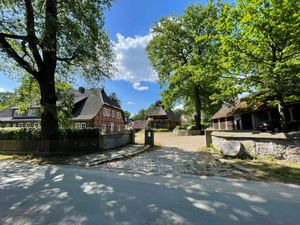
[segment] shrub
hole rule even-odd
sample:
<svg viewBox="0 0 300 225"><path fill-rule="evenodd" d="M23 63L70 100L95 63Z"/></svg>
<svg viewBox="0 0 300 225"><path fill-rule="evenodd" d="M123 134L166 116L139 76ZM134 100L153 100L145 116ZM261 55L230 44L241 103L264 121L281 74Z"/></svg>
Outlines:
<svg viewBox="0 0 300 225"><path fill-rule="evenodd" d="M37 128L1 128L0 131L0 140L40 140L41 138L41 129ZM74 128L68 128L66 129L59 129L59 131L57 135L57 139L62 140L67 139L65 140L84 139L91 139L98 138L101 131L97 128L76 129Z"/></svg>

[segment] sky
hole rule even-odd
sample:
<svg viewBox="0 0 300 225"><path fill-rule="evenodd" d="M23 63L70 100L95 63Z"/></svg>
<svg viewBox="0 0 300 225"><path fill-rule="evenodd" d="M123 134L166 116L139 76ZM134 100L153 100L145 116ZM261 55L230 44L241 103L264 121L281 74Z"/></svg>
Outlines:
<svg viewBox="0 0 300 225"><path fill-rule="evenodd" d="M160 94L161 90L157 80L157 74L151 67L144 49L151 39L149 32L154 23L164 16L169 16L173 14L177 15L181 15L186 6L192 3L199 2L195 0L115 0L110 10L105 12L105 27L113 43L113 49L116 56L115 63L118 70L114 75L113 80L105 80L104 87L108 94L115 92L121 101L123 109L135 114L141 109L147 108L150 105L160 99ZM18 86L17 82L0 72L0 91L11 91ZM80 86L87 86L81 81L77 81L74 85L76 88ZM205 4L205 0L201 0L200 3Z"/></svg>

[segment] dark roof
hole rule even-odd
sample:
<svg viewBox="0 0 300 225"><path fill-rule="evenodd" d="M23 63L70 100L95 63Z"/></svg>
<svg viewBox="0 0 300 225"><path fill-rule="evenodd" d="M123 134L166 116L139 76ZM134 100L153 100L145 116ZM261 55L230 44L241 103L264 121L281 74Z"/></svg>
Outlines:
<svg viewBox="0 0 300 225"><path fill-rule="evenodd" d="M176 121L179 121L179 119L172 110L165 111L163 106L162 105L161 101L157 101L152 109L147 112L146 117L146 118L151 117L166 117L168 119Z"/></svg>
<svg viewBox="0 0 300 225"><path fill-rule="evenodd" d="M2 111L0 111L0 121L4 121L11 120L12 118L12 112L10 108L6 109Z"/></svg>
<svg viewBox="0 0 300 225"><path fill-rule="evenodd" d="M146 129L147 125L147 121L143 120L136 120L138 121L134 121L130 123L130 127L132 127L134 129Z"/></svg>
<svg viewBox="0 0 300 225"><path fill-rule="evenodd" d="M106 95L104 89L94 89L90 90L85 90L84 94L78 91L77 91L75 95L75 99L78 101L74 101L74 108L72 113L73 115L73 120L89 120L95 117L98 113L104 104L115 108L120 109L120 107Z"/></svg>
<svg viewBox="0 0 300 225"><path fill-rule="evenodd" d="M120 109L120 107L117 102L114 101L108 97L103 88L101 91L102 98L104 103L112 107L114 107Z"/></svg>
<svg viewBox="0 0 300 225"><path fill-rule="evenodd" d="M88 90L82 89L85 91L72 90L72 93L74 97L74 106L72 112L72 119L75 120L89 120L94 118L98 113L104 104L117 109L121 110L117 103L116 103L109 98L106 94L104 90L105 89L94 89ZM13 121L12 114L11 110L12 108L8 108L8 109L1 111L0 112L0 121ZM18 118L14 120L16 120L20 121L20 120L25 118ZM18 107L13 107L13 110L14 109L18 109Z"/></svg>

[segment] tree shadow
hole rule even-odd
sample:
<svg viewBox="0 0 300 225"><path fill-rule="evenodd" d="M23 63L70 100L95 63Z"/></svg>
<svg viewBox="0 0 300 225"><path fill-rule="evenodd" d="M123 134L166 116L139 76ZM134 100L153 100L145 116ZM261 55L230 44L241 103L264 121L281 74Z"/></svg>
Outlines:
<svg viewBox="0 0 300 225"><path fill-rule="evenodd" d="M0 161L0 200L1 224L127 224L221 224L296 224L299 219L298 208L300 200L299 191L300 187L295 185L271 184L261 182L227 179L215 177L211 178L204 176L200 177L169 174L161 176L155 176L151 173L127 172L115 170L108 170L90 169L67 166L33 165L18 161ZM271 194L278 193L276 198Z"/></svg>

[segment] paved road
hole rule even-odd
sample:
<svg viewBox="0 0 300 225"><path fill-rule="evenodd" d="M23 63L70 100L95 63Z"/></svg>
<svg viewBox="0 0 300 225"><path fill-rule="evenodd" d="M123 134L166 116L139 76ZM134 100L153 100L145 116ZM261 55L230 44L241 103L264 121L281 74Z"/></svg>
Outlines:
<svg viewBox="0 0 300 225"><path fill-rule="evenodd" d="M300 186L275 183L235 180L216 177L198 177L167 174L159 176L149 173L133 173L115 170L108 170L90 169L66 166L35 166L27 163L14 161L0 161L0 224L66 224L129 225L133 224L140 225L160 224L164 225L173 224L181 225L200 224L252 224L281 224L288 225L299 224L300 218Z"/></svg>

